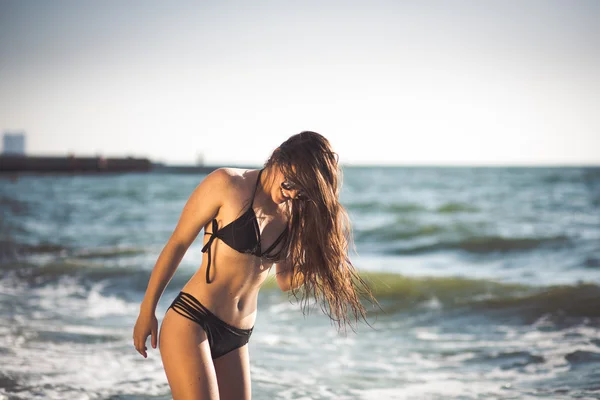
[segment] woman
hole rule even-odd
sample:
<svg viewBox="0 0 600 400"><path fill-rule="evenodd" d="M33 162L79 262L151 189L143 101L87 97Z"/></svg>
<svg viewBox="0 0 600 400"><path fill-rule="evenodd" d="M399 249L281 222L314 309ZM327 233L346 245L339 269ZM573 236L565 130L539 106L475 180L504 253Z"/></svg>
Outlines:
<svg viewBox="0 0 600 400"><path fill-rule="evenodd" d="M280 290L294 292L302 285L303 305L310 296L321 302L324 312L341 327L366 316L359 297L363 289L370 293L349 260L350 228L347 216L339 201L339 168L336 155L325 138L318 133L306 131L291 137L275 150L262 170L219 169L208 175L193 192L184 208L175 230L160 255L152 273L134 330L133 338L136 349L146 358L146 339L150 334L152 347L156 349L158 325L154 308L188 248L203 228L205 232L202 264L170 306L163 320L160 333L160 352L167 377L174 399L251 399L248 345L256 316L258 291L274 264Z"/></svg>

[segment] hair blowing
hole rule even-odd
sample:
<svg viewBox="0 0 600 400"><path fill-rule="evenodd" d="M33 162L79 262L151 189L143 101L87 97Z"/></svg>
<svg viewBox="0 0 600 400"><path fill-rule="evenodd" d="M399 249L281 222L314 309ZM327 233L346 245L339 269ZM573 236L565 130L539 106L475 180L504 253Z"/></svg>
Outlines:
<svg viewBox="0 0 600 400"><path fill-rule="evenodd" d="M342 174L338 164L338 155L332 151L328 140L317 132L305 131L291 137L279 146L265 163L265 167L279 168L286 179L304 191L308 199L304 201L291 201L288 210L290 215L287 239L282 253L294 268L294 279L298 278L303 279L301 303L303 312L307 311L310 297L314 298L324 312L337 326L338 330L349 325L353 329L353 323L361 319L366 320L366 311L361 301L361 297L376 302L368 286L359 275L348 256L352 241L351 225L347 213L339 201ZM298 288L291 291L298 299Z"/></svg>

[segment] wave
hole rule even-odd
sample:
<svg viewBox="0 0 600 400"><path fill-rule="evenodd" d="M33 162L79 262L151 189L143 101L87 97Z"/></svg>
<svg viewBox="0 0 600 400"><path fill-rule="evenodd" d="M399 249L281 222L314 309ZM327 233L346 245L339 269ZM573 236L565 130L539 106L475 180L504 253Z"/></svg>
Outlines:
<svg viewBox="0 0 600 400"><path fill-rule="evenodd" d="M0 241L0 266L6 263L17 261L22 261L26 262L30 256L41 255L47 255L59 258L93 259L118 258L139 255L147 253L147 249L132 247L98 247L90 249L73 249L65 246L48 243L29 244L19 243L9 240Z"/></svg>
<svg viewBox="0 0 600 400"><path fill-rule="evenodd" d="M470 253L498 253L533 250L546 247L566 246L571 244L570 237L563 235L548 237L532 237L510 238L498 236L471 236L459 241L439 241L434 243L422 245L407 243L402 243L402 246L386 250L387 253L396 254L416 254L447 250L458 250Z"/></svg>
<svg viewBox="0 0 600 400"><path fill-rule="evenodd" d="M480 315L516 316L527 322L532 322L545 315L560 319L575 317L600 318L600 286L590 283L580 283L572 285L538 286L459 277L409 277L399 274L361 271L360 275L369 286L385 313L392 314L430 310L476 313ZM73 278L82 285L87 287L102 280L104 288L119 296L132 291L138 294L145 291L151 270L140 267L138 260L132 259L130 265L120 262L118 266L110 263L96 262L95 257L113 257L115 251L124 254L138 254L139 249L97 249L80 253L81 257L61 258L41 265L19 261L2 264L0 279L15 280L26 285L41 286L58 282L65 277ZM177 272L169 286L173 288L182 288L194 272L186 270ZM279 291L272 272L263 286L264 291Z"/></svg>
<svg viewBox="0 0 600 400"><path fill-rule="evenodd" d="M351 202L345 204L349 211L372 212L408 213L415 212L427 211L427 208L422 205L415 203L389 203L387 204L374 201L360 201L356 202Z"/></svg>
<svg viewBox="0 0 600 400"><path fill-rule="evenodd" d="M449 228L434 224L429 224L414 226L411 224L400 224L400 228L397 223L392 225L383 227L379 227L366 230L355 230L355 241L360 242L388 242L392 243L400 240L404 240L440 234L447 230Z"/></svg>
<svg viewBox="0 0 600 400"><path fill-rule="evenodd" d="M497 366L501 369L504 370L515 368L522 368L532 364L538 364L546 362L546 359L542 356L534 354L528 351L502 351L498 353L487 353L481 354L467 360L467 363L472 364L486 363L490 365Z"/></svg>
<svg viewBox="0 0 600 400"><path fill-rule="evenodd" d="M107 282L107 287L118 288L126 287L134 291L145 291L151 271L142 269L135 265L123 266L111 266L93 261L76 259L62 259L40 265L24 262L15 262L3 265L1 278L14 281L37 287L55 283L66 277L76 279L83 287L102 281ZM174 284L182 286L189 277L185 278L178 274Z"/></svg>
<svg viewBox="0 0 600 400"><path fill-rule="evenodd" d="M437 212L442 213L449 213L478 212L479 210L478 208L468 204L451 202L443 205L437 208Z"/></svg>
<svg viewBox="0 0 600 400"><path fill-rule="evenodd" d="M434 299L442 305L447 306L463 305L475 300L481 300L505 296L509 297L518 296L531 290L530 286L514 283L502 283L490 280L481 280L458 277L408 277L400 274L376 272L362 272L361 276L369 286L378 299L389 300L402 303L408 308L420 303L428 302Z"/></svg>
<svg viewBox="0 0 600 400"><path fill-rule="evenodd" d="M570 318L600 318L600 286L592 283L580 283L573 285L538 286L454 277L406 277L401 275L378 273L363 273L364 278L369 284L378 300L382 303L385 312L390 313L420 311L424 309L434 309L440 311L462 311L475 312L481 315L498 316L502 317L514 316L529 324L546 315L555 322L564 321Z"/></svg>
<svg viewBox="0 0 600 400"><path fill-rule="evenodd" d="M41 243L33 245L20 243L15 242L11 240L0 240L0 265L9 262L25 258L30 255L47 254L59 254L67 249L66 247L49 243Z"/></svg>
<svg viewBox="0 0 600 400"><path fill-rule="evenodd" d="M487 227L481 223L469 223L457 221L449 223L423 223L404 217L398 217L382 225L366 229L354 229L354 239L356 243L376 244L378 250L388 254L421 254L442 251L463 251L469 253L500 253L520 251L529 251L544 248L554 248L573 245L572 239L568 235L562 234L550 236L511 237L482 233Z"/></svg>
<svg viewBox="0 0 600 400"><path fill-rule="evenodd" d="M478 212L478 208L470 204L454 202L445 203L433 210L418 203L382 203L374 201L365 201L361 202L351 202L345 204L349 211L372 212L380 213L381 212L395 214L402 214L420 212L435 212L449 214L451 213Z"/></svg>
<svg viewBox="0 0 600 400"><path fill-rule="evenodd" d="M570 353L565 356L566 361L573 367L581 366L590 363L600 363L600 353L598 352L585 351L581 350L577 350Z"/></svg>
<svg viewBox="0 0 600 400"><path fill-rule="evenodd" d="M566 322L571 318L600 318L600 286L590 283L581 283L574 285L536 286L513 283L504 283L491 280L482 280L457 277L409 277L392 273L362 272L361 276L369 287L382 308L378 311L376 307L371 313L390 315L431 311L448 316L452 312L459 316L466 314L505 319L515 319L525 323L533 323L544 316L554 323ZM268 289L275 290L277 286L274 280L264 286Z"/></svg>
<svg viewBox="0 0 600 400"><path fill-rule="evenodd" d="M491 299L471 304L472 308L476 310L505 315L509 312L515 312L527 322L533 322L542 317L549 317L553 323L567 322L570 318L600 318L600 286L590 283L580 283L576 285L566 285L532 289L532 293L523 296Z"/></svg>
<svg viewBox="0 0 600 400"><path fill-rule="evenodd" d="M107 247L105 248L101 248L87 249L77 250L72 252L71 256L79 259L110 258L133 256L146 254L148 250L134 247Z"/></svg>

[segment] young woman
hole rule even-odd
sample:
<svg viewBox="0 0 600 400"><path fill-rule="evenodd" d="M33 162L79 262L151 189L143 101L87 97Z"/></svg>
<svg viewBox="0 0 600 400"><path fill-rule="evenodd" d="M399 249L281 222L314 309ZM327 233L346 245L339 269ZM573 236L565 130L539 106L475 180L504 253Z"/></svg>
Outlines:
<svg viewBox="0 0 600 400"><path fill-rule="evenodd" d="M203 263L172 303L163 320L160 333L160 350L164 367L174 399L251 399L248 344L256 316L258 292L271 267L275 264L276 279L281 290L294 292L302 286L303 305L310 297L320 302L323 310L340 328L366 316L360 300L361 294L370 294L348 258L351 235L348 217L339 202L340 171L336 156L327 140L318 133L306 131L289 138L274 151L261 170L219 169L208 175L191 194L174 231L159 257L150 278L133 334L135 348L146 358L146 340L150 334L152 347L156 349L158 324L155 315L156 305L186 251L203 228L204 232Z"/></svg>

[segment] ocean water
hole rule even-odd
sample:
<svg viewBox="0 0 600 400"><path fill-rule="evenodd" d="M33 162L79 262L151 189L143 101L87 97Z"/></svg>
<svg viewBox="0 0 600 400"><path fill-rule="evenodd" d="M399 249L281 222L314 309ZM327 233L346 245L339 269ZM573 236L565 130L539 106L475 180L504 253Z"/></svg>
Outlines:
<svg viewBox="0 0 600 400"><path fill-rule="evenodd" d="M351 258L374 290L382 308L370 308L369 325L360 324L355 332L340 334L316 308L304 316L294 299L279 291L271 277L260 292L258 317L250 344L253 399L600 399L600 168L455 168L345 167L342 198L353 223L356 252ZM128 174L108 176L23 176L15 181L0 177L0 399L169 399L170 393L157 350L151 350L147 360L136 354L131 341L132 329L153 263L176 224L185 201L203 175ZM160 321L169 303L200 264L200 239L189 250L159 304L157 315Z"/></svg>

